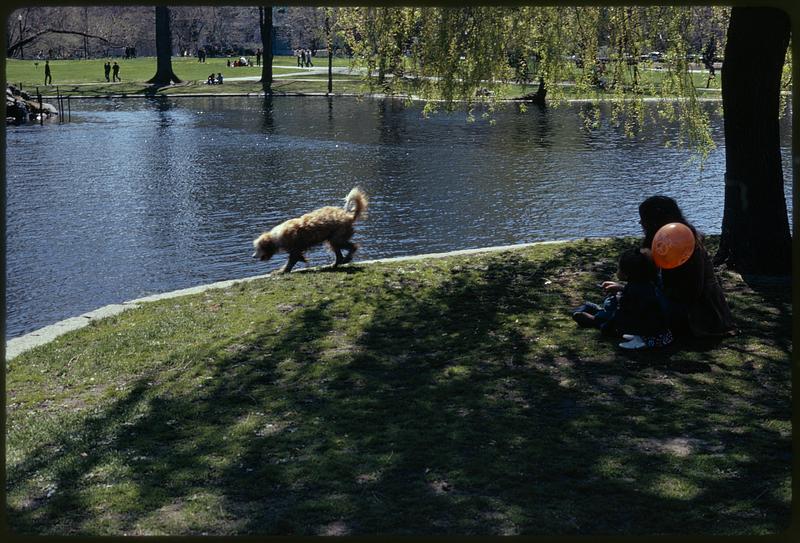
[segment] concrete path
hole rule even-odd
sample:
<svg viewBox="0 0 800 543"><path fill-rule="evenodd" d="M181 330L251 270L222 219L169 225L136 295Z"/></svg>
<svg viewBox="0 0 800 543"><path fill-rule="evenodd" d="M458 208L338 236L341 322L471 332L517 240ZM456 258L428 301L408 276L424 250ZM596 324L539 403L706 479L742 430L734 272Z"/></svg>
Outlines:
<svg viewBox="0 0 800 543"><path fill-rule="evenodd" d="M273 74L273 79L290 78L295 78L299 76L324 75L328 73L327 65L324 66L302 67L279 65L273 65L273 68L291 69L296 71L285 73ZM354 70L348 67L336 66L332 68L332 74L345 75L362 75L366 70L357 68ZM253 76L231 76L225 77L224 81L259 81L261 78L261 74Z"/></svg>
<svg viewBox="0 0 800 543"><path fill-rule="evenodd" d="M211 289L227 288L239 283L269 278L273 280L281 276L264 274L212 283L135 299L118 304L111 304L75 317L69 318L27 334L7 341L5 347L5 360L9 361L26 351L49 342L68 332L82 328L94 321L119 314L129 309L138 307L144 303L204 292ZM410 261L513 250L539 245L568 242L573 239L558 240L472 249L380 259L357 262L349 265L364 265L388 262ZM327 266L313 266L295 270L291 273L298 273L314 271Z"/></svg>

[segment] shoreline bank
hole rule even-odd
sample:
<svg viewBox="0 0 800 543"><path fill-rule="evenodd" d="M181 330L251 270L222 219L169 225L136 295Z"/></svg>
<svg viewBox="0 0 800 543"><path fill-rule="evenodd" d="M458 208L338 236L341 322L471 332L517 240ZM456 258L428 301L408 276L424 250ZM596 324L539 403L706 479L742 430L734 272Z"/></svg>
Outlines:
<svg viewBox="0 0 800 543"><path fill-rule="evenodd" d="M201 293L209 290L227 288L239 283L244 283L262 279L280 277L267 273L205 284L156 294L104 306L77 316L65 319L15 338L8 339L5 344L5 358L6 362L33 348L46 344L69 332L83 328L95 321L117 315L127 310L138 308L139 304ZM582 238L541 241L518 244L458 250L439 253L432 253L375 259L352 263L345 266L376 264L390 262L410 261L495 252L518 250L533 246L574 242L580 239L595 239L600 240L609 238L599 237L593 238L586 237ZM295 270L291 273L303 273L329 268L330 264L321 266L311 266Z"/></svg>
<svg viewBox="0 0 800 543"><path fill-rule="evenodd" d="M210 97L263 97L267 95L263 92L232 92L153 94L143 94L139 93L131 94L83 95L68 95L69 99L80 100L96 100L126 98L187 98ZM368 94L342 92L344 93L308 92L274 92L271 97L342 97L380 99L390 98L404 101L442 103L446 101L441 99L426 99L418 96L390 95L378 93ZM552 100L553 104L566 103L615 102L630 102L640 100L635 97L605 97L601 98L570 98L562 100ZM689 99L682 97L658 97L653 96L641 98L645 102L684 101ZM532 100L517 98L509 98L507 99L497 99L498 103L514 103L533 104ZM700 97L697 101L717 102L722 100L720 92L716 91L720 96ZM58 95L48 95L42 94L42 98L55 99ZM60 97L66 98L67 94Z"/></svg>

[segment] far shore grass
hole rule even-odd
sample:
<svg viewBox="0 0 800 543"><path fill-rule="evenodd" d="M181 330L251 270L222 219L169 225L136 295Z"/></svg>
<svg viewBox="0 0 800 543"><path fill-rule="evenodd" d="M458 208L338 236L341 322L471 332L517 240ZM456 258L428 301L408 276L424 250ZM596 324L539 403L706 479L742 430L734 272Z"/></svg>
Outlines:
<svg viewBox="0 0 800 543"><path fill-rule="evenodd" d="M602 301L596 283L613 276L617 255L637 241L620 239L550 244L499 252L311 270L261 279L195 295L149 303L68 334L6 362L7 520L13 532L28 535L332 535L689 534L694 535L775 534L788 528L791 517L791 290L784 285L745 281L724 269L719 273L740 333L717 342L683 341L663 351L625 353L594 330L576 328L569 311L584 300Z"/></svg>
<svg viewBox="0 0 800 543"><path fill-rule="evenodd" d="M38 89L45 96L60 95L90 97L151 94L159 95L240 93L259 94L264 91L258 80L236 81L230 79L244 77L253 78L261 76L261 66L227 67L227 58L208 58L204 64L192 57L173 57L173 70L183 83L162 87L154 87L146 83L155 73L156 60L153 56L127 59L51 60L53 85L44 86L44 61L24 60L6 59L6 82L22 87L25 91L34 92ZM327 92L327 74L296 66L295 57L278 57L273 58L273 92L280 94ZM348 73L333 73L333 94L365 94L384 93L381 89L371 88L359 70L355 69ZM568 99L614 97L614 92L597 89L580 90L574 84L575 73L569 73L559 93ZM695 87L710 96L719 96L720 77L711 80L711 86L707 90L707 73L693 72L691 76ZM642 70L646 96L655 96L664 76L662 70ZM537 91L538 85L508 84L504 90L504 98L515 99ZM102 65L108 60L120 63L122 82L106 83ZM211 72L223 73L224 85L206 85L205 81ZM415 94L413 83L409 81L394 90L400 94ZM334 57L333 67L347 68L352 65L348 58ZM315 68L327 68L327 58L314 58Z"/></svg>

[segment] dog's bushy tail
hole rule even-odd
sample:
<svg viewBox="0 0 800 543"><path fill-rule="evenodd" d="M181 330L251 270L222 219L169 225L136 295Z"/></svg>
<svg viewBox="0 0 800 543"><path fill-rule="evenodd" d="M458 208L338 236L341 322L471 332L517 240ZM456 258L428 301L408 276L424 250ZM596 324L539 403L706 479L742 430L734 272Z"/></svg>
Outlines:
<svg viewBox="0 0 800 543"><path fill-rule="evenodd" d="M362 214L365 218L368 205L368 199L365 193L355 186L349 193L345 199L345 209L349 211L351 203L354 203L353 216L353 221L356 221Z"/></svg>

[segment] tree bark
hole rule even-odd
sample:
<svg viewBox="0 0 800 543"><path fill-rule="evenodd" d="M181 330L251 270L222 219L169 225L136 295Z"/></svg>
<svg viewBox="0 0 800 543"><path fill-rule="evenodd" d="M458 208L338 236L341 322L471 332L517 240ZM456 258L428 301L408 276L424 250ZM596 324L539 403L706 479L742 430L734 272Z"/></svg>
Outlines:
<svg viewBox="0 0 800 543"><path fill-rule="evenodd" d="M747 8L733 7L727 35L722 74L722 89L726 154L725 199L720 248L715 259L742 273L764 275L782 275L791 273L792 244L785 198L779 136L779 105L781 72L791 32L788 14L773 8Z"/></svg>
<svg viewBox="0 0 800 543"><path fill-rule="evenodd" d="M544 78L540 76L539 79L539 85L536 92L527 94L521 97L522 101L523 100L529 101L535 104L543 106L546 105L546 98L547 90Z"/></svg>
<svg viewBox="0 0 800 543"><path fill-rule="evenodd" d="M263 55L262 60L262 73L261 82L263 90L267 94L272 94L273 66L273 58L272 37L273 27L272 6L259 6L259 20L262 44Z"/></svg>
<svg viewBox="0 0 800 543"><path fill-rule="evenodd" d="M172 48L172 41L169 9L165 6L155 6L157 70L156 74L147 82L156 85L168 85L172 83L180 83L181 81L174 73L171 62Z"/></svg>
<svg viewBox="0 0 800 543"><path fill-rule="evenodd" d="M333 91L332 63L333 65L333 40L331 34L331 26L330 15L326 14L324 27L326 36L328 56L328 80L327 93L329 96Z"/></svg>

